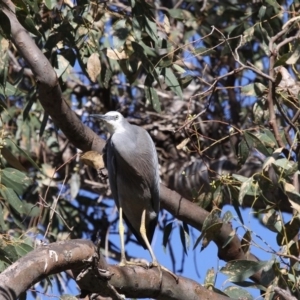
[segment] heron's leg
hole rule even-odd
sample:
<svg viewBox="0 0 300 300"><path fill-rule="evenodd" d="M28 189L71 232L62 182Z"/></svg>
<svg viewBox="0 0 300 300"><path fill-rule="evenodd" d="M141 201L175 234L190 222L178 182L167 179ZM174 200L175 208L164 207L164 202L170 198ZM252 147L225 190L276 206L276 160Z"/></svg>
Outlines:
<svg viewBox="0 0 300 300"><path fill-rule="evenodd" d="M151 246L148 240L146 233L146 228L145 224L146 222L146 210L143 210L142 216L141 220L140 233L143 239L152 258L152 266L154 266L158 267L160 274L160 286L162 282L162 270L166 271L168 273L178 282L178 277L172 272L165 267L159 264L155 256Z"/></svg>
<svg viewBox="0 0 300 300"><path fill-rule="evenodd" d="M158 266L158 263L151 246L148 240L146 232L146 225L145 227L146 219L146 211L144 208L141 219L140 233L143 239L150 254L152 259L152 266Z"/></svg>
<svg viewBox="0 0 300 300"><path fill-rule="evenodd" d="M119 231L121 247L121 260L120 265L125 266L127 261L126 260L125 250L124 241L124 230L123 215L123 211L122 206L120 206L119 211Z"/></svg>
<svg viewBox="0 0 300 300"><path fill-rule="evenodd" d="M145 268L148 268L146 267L148 266L143 263L127 261L126 259L124 241L124 231L123 212L122 206L120 206L119 211L119 231L121 246L121 260L119 264L121 266L141 266Z"/></svg>

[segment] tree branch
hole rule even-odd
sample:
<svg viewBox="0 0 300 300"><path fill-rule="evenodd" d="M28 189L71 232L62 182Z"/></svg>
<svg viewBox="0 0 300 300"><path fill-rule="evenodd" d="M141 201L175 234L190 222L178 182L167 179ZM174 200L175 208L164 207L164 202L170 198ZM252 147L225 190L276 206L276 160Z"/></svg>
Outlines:
<svg viewBox="0 0 300 300"><path fill-rule="evenodd" d="M52 244L48 246L42 246L24 256L10 266L0 274L1 289L0 290L0 299L15 299L19 297L21 293L26 291L34 284L40 281L48 276L68 269L77 268L84 268L83 259L87 259L92 256L95 251L94 245L91 241L85 240L71 240L66 242L60 242Z"/></svg>
<svg viewBox="0 0 300 300"><path fill-rule="evenodd" d="M147 269L138 266L132 267L107 266L105 261L101 254L98 265L93 268L86 269L87 265L86 261L93 257L97 256L95 246L91 241L85 240L70 240L68 241L53 243L47 246L42 246L34 250L21 258L0 274L0 280L1 284L0 293L0 299L4 299L9 300L18 298L22 292L26 291L31 286L50 275L71 269L73 274L82 290L86 290L89 293L98 293L102 296L118 299L114 293L120 293L132 298L140 298L153 297L157 299L173 300L180 299L202 299L227 300L231 298L213 292L205 288L194 281L180 276L177 284L171 275L163 271L162 283L160 287L160 274L157 268ZM82 270L88 270L83 273Z"/></svg>
<svg viewBox="0 0 300 300"><path fill-rule="evenodd" d="M161 194L160 198L161 202L161 206L168 211L178 219L187 223L191 226L201 231L202 230L202 226L206 218L210 213L200 207L196 204L189 201L180 196L178 193L171 190L165 187L161 190ZM227 262L233 260L245 260L260 261L257 257L252 254L245 254L242 249L240 241L236 234L227 247L223 247L226 243L230 234L231 234L233 230L230 224L223 224L218 235L213 239L216 244L218 248L218 257L223 260ZM261 270L250 277L254 281L261 284Z"/></svg>

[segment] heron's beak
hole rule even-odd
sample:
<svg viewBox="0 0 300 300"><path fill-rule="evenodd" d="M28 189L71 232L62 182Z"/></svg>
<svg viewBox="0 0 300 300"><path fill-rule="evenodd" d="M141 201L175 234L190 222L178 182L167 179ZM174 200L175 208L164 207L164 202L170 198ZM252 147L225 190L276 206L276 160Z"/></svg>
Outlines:
<svg viewBox="0 0 300 300"><path fill-rule="evenodd" d="M113 117L104 115L98 114L91 114L90 117L97 119L103 120L104 121L108 121L112 119L112 118Z"/></svg>

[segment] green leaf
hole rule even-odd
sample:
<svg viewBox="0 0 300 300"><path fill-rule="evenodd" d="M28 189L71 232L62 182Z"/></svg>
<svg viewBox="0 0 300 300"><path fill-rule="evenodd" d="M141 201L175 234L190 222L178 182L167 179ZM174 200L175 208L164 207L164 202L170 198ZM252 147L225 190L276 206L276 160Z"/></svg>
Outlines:
<svg viewBox="0 0 300 300"><path fill-rule="evenodd" d="M251 147L248 144L245 139L242 139L238 146L238 154L239 162L242 166L245 163L248 158L250 154Z"/></svg>
<svg viewBox="0 0 300 300"><path fill-rule="evenodd" d="M248 131L247 130L244 134L244 136L249 147L250 148L255 148L263 154L268 157L269 156L273 153L273 149L275 146L275 145L271 139L266 135L261 133L261 134L254 135L254 134Z"/></svg>
<svg viewBox="0 0 300 300"><path fill-rule="evenodd" d="M38 170L40 170L39 166L35 163L27 152L21 148L13 141L10 139L6 138L4 139L7 146L8 147L9 147L14 151L18 152L18 153L26 158L32 165L32 166Z"/></svg>
<svg viewBox="0 0 300 300"><path fill-rule="evenodd" d="M215 283L216 278L216 274L215 273L214 268L212 268L207 270L204 282L204 286L207 288L213 287Z"/></svg>
<svg viewBox="0 0 300 300"><path fill-rule="evenodd" d="M1 260L1 248L0 250L0 273L4 271L10 264L11 263L7 263Z"/></svg>
<svg viewBox="0 0 300 300"><path fill-rule="evenodd" d="M245 42L249 42L253 40L254 33L255 29L253 25L252 27L250 27L244 31L243 36L243 40L244 38Z"/></svg>
<svg viewBox="0 0 300 300"><path fill-rule="evenodd" d="M0 226L3 232L6 232L7 230L7 225L5 223L4 218L4 214L2 205L0 202ZM1 273L1 269L0 267L0 271Z"/></svg>
<svg viewBox="0 0 300 300"><path fill-rule="evenodd" d="M183 89L187 87L192 81L194 78L192 76L188 75L187 76L180 78L179 79L180 84Z"/></svg>
<svg viewBox="0 0 300 300"><path fill-rule="evenodd" d="M23 223L23 219L22 221L21 218L20 214L13 209L11 209L10 211L10 215L11 214L13 218L14 224L18 226L20 229L25 231L27 228L26 229Z"/></svg>
<svg viewBox="0 0 300 300"><path fill-rule="evenodd" d="M220 212L217 210L212 210L210 214L206 217L203 223L201 235L198 237L193 248L194 250L200 242L204 237L207 237L209 241L217 234L222 226L223 223L221 222L219 216L220 216Z"/></svg>
<svg viewBox="0 0 300 300"><path fill-rule="evenodd" d="M299 40L295 40L297 41L292 53L288 59L286 60L286 64L291 65L292 65L296 64L299 59L300 55L300 44Z"/></svg>
<svg viewBox="0 0 300 300"><path fill-rule="evenodd" d="M289 222L285 224L280 233L277 234L276 240L278 245L281 246L287 245L294 237L298 234L300 226L300 220L297 218L295 218Z"/></svg>
<svg viewBox="0 0 300 300"><path fill-rule="evenodd" d="M221 268L221 272L226 275L229 276L228 280L232 282L238 282L243 281L263 268L269 264L269 261L263 261L257 262L246 260L235 260L227 263L225 267Z"/></svg>
<svg viewBox="0 0 300 300"><path fill-rule="evenodd" d="M174 63L173 66L176 71L181 74L185 73L187 71L184 69L180 66L179 65Z"/></svg>
<svg viewBox="0 0 300 300"><path fill-rule="evenodd" d="M131 44L134 51L134 54L140 59L142 63L144 68L155 78L158 77L155 70L153 65L145 53L145 50L139 43L133 42Z"/></svg>
<svg viewBox="0 0 300 300"><path fill-rule="evenodd" d="M244 253L246 254L248 251L250 247L250 244L252 239L251 232L248 230L247 230L244 235L241 241L241 247Z"/></svg>
<svg viewBox="0 0 300 300"><path fill-rule="evenodd" d="M5 88L0 85L0 94L2 94L8 97L11 96L22 96L26 94L22 92L17 88L13 85L11 84L7 81L5 85Z"/></svg>
<svg viewBox="0 0 300 300"><path fill-rule="evenodd" d="M180 230L180 237L183 248L186 255L187 255L187 248L186 233L182 225L181 224L179 228Z"/></svg>
<svg viewBox="0 0 300 300"><path fill-rule="evenodd" d="M156 111L160 113L161 112L161 108L160 103L156 90L154 88L145 86L145 90L146 98L152 105L152 106Z"/></svg>
<svg viewBox="0 0 300 300"><path fill-rule="evenodd" d="M274 232L278 233L282 231L282 225L283 225L280 217L277 211L269 208L267 212L267 213L264 214L261 221L267 228L273 232Z"/></svg>
<svg viewBox="0 0 300 300"><path fill-rule="evenodd" d="M201 251L208 246L209 243L217 237L220 233L221 227L222 229L223 224L222 222L218 222L214 224L213 224L207 228L206 227L205 234L205 243L203 242L202 244Z"/></svg>
<svg viewBox="0 0 300 300"><path fill-rule="evenodd" d="M70 192L72 199L75 199L78 194L78 193L80 189L81 182L80 177L78 173L73 173L71 176L69 183L70 185Z"/></svg>
<svg viewBox="0 0 300 300"><path fill-rule="evenodd" d="M14 0L12 1L14 4L18 9L22 9L24 12L29 13L27 4L22 0Z"/></svg>
<svg viewBox="0 0 300 300"><path fill-rule="evenodd" d="M8 53L9 41L0 35L0 84L3 88L4 87L6 86L8 67Z"/></svg>
<svg viewBox="0 0 300 300"><path fill-rule="evenodd" d="M182 223L185 236L186 246L188 250L190 246L190 241L189 228L187 223L183 222Z"/></svg>
<svg viewBox="0 0 300 300"><path fill-rule="evenodd" d="M0 260L11 263L16 261L19 257L18 255L15 247L14 244L10 244L6 246L5 247L0 249Z"/></svg>
<svg viewBox="0 0 300 300"><path fill-rule="evenodd" d="M266 6L262 5L259 10L258 16L260 20L261 19L264 17L266 10Z"/></svg>
<svg viewBox="0 0 300 300"><path fill-rule="evenodd" d="M152 21L146 17L145 20L145 30L155 43L156 44L158 43L157 28L156 23Z"/></svg>
<svg viewBox="0 0 300 300"><path fill-rule="evenodd" d="M277 60L276 61L274 65L274 68L279 66L287 64L286 63L286 62L291 55L290 53L286 53L284 54Z"/></svg>
<svg viewBox="0 0 300 300"><path fill-rule="evenodd" d="M235 282L236 285L240 285L239 286L248 288L249 287L255 288L259 290L265 291L267 290L266 287L265 287L261 285L259 285L253 282L247 281L243 281L241 282Z"/></svg>
<svg viewBox="0 0 300 300"><path fill-rule="evenodd" d="M32 183L32 179L28 177L23 173L15 169L11 168L6 168L1 171L1 181L5 186L14 190L18 195L22 196L25 191Z"/></svg>
<svg viewBox="0 0 300 300"><path fill-rule="evenodd" d="M226 211L223 216L222 219L222 220L224 223L228 223L231 222L232 218L233 220L233 216L231 212L232 211Z"/></svg>
<svg viewBox="0 0 300 300"><path fill-rule="evenodd" d="M45 112L44 113L43 118L40 128L39 133L39 137L42 137L47 124L49 118L49 114Z"/></svg>
<svg viewBox="0 0 300 300"><path fill-rule="evenodd" d="M232 177L237 180L243 183L244 182L248 180L250 178L237 174L232 174Z"/></svg>
<svg viewBox="0 0 300 300"><path fill-rule="evenodd" d="M33 97L28 97L27 96L28 100L23 111L23 119L24 121L30 118L29 113L32 107L32 106L36 101L37 100Z"/></svg>
<svg viewBox="0 0 300 300"><path fill-rule="evenodd" d="M234 230L232 230L230 234L228 236L226 240L225 240L223 245L222 248L225 248L232 240L235 236L236 235L236 231Z"/></svg>
<svg viewBox="0 0 300 300"><path fill-rule="evenodd" d="M297 169L297 164L296 164L292 161L288 160L290 159L284 158L279 158L281 159L277 159L273 162L273 166L274 165L281 168L285 170L289 170L292 169L294 173Z"/></svg>
<svg viewBox="0 0 300 300"><path fill-rule="evenodd" d="M40 210L39 206L32 204L29 203L24 200L23 201L23 211L26 216L35 217L39 215L40 214Z"/></svg>
<svg viewBox="0 0 300 300"><path fill-rule="evenodd" d="M178 20L183 20L185 19L185 15L183 10L181 9L169 9L168 12L171 17Z"/></svg>
<svg viewBox="0 0 300 300"><path fill-rule="evenodd" d="M238 195L236 196L231 197L232 201L232 204L242 224L244 224L243 218L240 210L240 203L238 201ZM227 185L228 189L228 191L231 191L229 192L235 195L236 191L236 188L231 185Z"/></svg>
<svg viewBox="0 0 300 300"><path fill-rule="evenodd" d="M269 40L270 38L268 32L263 28L261 24L258 27L258 32L257 36L261 42L261 46L264 51L266 55L270 55L270 50L268 44L269 46Z"/></svg>
<svg viewBox="0 0 300 300"><path fill-rule="evenodd" d="M166 248L169 238L170 235L172 231L173 223L171 222L167 224L164 229L163 236L163 244L164 252L166 252Z"/></svg>
<svg viewBox="0 0 300 300"><path fill-rule="evenodd" d="M261 96L267 91L267 87L260 83L252 83L254 84L249 84L242 87L241 90L242 94L246 95L247 96Z"/></svg>
<svg viewBox="0 0 300 300"><path fill-rule="evenodd" d="M70 62L62 55L58 54L57 56L56 54L56 59L55 66L54 68L57 74L58 79L59 78L68 73L69 72L67 72L70 66Z"/></svg>
<svg viewBox="0 0 300 300"><path fill-rule="evenodd" d="M205 47L199 47L192 50L193 54L198 55L205 56L212 55L216 54L216 51L214 49L210 49Z"/></svg>
<svg viewBox="0 0 300 300"><path fill-rule="evenodd" d="M132 19L132 25L134 36L136 41L140 41L142 36L142 33L140 25L136 16L134 15Z"/></svg>
<svg viewBox="0 0 300 300"><path fill-rule="evenodd" d="M113 73L112 72L109 68L106 68L103 82L105 88L108 89L109 87L110 81L112 77Z"/></svg>
<svg viewBox="0 0 300 300"><path fill-rule="evenodd" d="M33 250L35 249L32 246L22 242L23 243L16 243L15 246L16 253L17 253L19 257L23 257L24 256Z"/></svg>
<svg viewBox="0 0 300 300"><path fill-rule="evenodd" d="M55 0L45 0L45 2L44 2L46 6L48 9L48 10L52 10L57 4L57 1Z"/></svg>
<svg viewBox="0 0 300 300"><path fill-rule="evenodd" d="M141 41L140 40L139 45L142 46L144 51L142 52L145 54L149 56L156 57L158 56L157 52L152 48L146 45L146 44Z"/></svg>
<svg viewBox="0 0 300 300"><path fill-rule="evenodd" d="M176 77L171 69L172 68L166 68L165 70L164 68L165 74L165 81L168 87L182 99L183 99L183 95L181 87Z"/></svg>
<svg viewBox="0 0 300 300"><path fill-rule="evenodd" d="M0 191L0 193L2 196L10 205L12 207L20 214L23 214L23 204L13 189L9 188L6 187L2 185Z"/></svg>
<svg viewBox="0 0 300 300"><path fill-rule="evenodd" d="M37 30L33 21L33 19L29 13L22 9L17 8L16 11L16 15L18 20L24 28L34 35L37 36L41 36L40 32Z"/></svg>
<svg viewBox="0 0 300 300"><path fill-rule="evenodd" d="M8 39L10 38L11 28L10 21L8 17L6 15L1 9L0 11L0 34L4 37Z"/></svg>
<svg viewBox="0 0 300 300"><path fill-rule="evenodd" d="M118 49L123 46L128 37L130 33L130 28L127 27L126 19L121 19L114 24L113 29L114 29L113 36L113 47L117 49Z"/></svg>
<svg viewBox="0 0 300 300"><path fill-rule="evenodd" d="M243 200L246 195L253 196L258 196L258 186L254 180L253 177L250 177L250 178L243 182L240 188L240 191L238 200L240 205L242 206L243 204Z"/></svg>
<svg viewBox="0 0 300 300"><path fill-rule="evenodd" d="M232 299L241 299L250 300L254 299L249 292L244 289L241 288L236 286L231 286L226 288L225 288L224 292Z"/></svg>

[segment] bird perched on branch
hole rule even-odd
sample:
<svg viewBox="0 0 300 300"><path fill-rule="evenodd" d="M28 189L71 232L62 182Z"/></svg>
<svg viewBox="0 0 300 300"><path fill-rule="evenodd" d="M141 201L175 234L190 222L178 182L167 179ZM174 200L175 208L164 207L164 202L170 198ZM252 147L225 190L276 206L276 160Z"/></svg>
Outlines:
<svg viewBox="0 0 300 300"><path fill-rule="evenodd" d="M93 117L104 121L108 130L111 135L106 144L103 157L105 165L108 171L108 176L112 194L119 211L119 229L121 244L121 260L120 265L125 265L131 263L126 260L124 244L124 232L123 219L142 246L149 251L152 259L152 266L158 266L158 263L150 244L157 224L159 209L159 186L160 186L158 158L154 143L146 130L135 125L131 125L119 112L112 111L102 115L90 115Z"/></svg>

